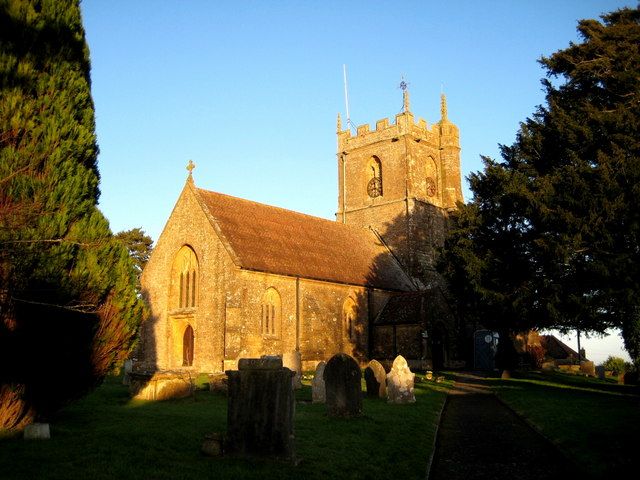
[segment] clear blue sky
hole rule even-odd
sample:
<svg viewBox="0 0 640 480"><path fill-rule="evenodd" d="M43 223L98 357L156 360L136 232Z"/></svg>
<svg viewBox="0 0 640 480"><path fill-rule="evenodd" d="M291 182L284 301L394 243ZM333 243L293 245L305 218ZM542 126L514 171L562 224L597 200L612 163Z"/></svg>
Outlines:
<svg viewBox="0 0 640 480"><path fill-rule="evenodd" d="M403 108L399 84L402 74L409 83L412 113L432 123L439 119L439 96L442 88L447 95L449 118L460 128L463 175L481 169L480 155L498 156L498 144L512 144L519 124L544 100L539 80L545 75L536 60L577 40L577 19L592 18L624 6L635 6L635 2L610 0L366 1L174 1L83 0L82 12L92 59L92 90L95 103L102 191L100 205L115 232L140 226L156 241L187 177L186 164L190 158L196 163L195 182L200 187L332 219L337 205L336 115L345 116L342 64L347 64L351 120L357 125L396 115ZM615 344L602 353L619 355L619 341ZM587 343L587 355L595 352Z"/></svg>

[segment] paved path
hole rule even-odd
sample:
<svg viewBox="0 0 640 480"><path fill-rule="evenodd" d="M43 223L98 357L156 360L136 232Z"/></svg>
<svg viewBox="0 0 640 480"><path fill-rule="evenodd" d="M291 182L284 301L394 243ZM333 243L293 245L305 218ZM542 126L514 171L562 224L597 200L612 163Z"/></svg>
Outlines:
<svg viewBox="0 0 640 480"><path fill-rule="evenodd" d="M480 377L469 374L460 374L453 389L448 396L439 427L435 453L428 480L517 479L546 479L573 478L579 475L559 451L496 398Z"/></svg>

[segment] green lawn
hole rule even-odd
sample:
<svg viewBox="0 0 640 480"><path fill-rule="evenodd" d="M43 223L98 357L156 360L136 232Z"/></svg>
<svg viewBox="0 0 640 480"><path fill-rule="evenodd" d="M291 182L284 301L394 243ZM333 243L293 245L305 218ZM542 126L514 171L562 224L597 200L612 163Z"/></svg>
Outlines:
<svg viewBox="0 0 640 480"><path fill-rule="evenodd" d="M240 478L245 479L347 479L384 478L423 479L433 440L437 418L451 383L418 382L415 389L417 401L414 405L389 405L383 400L364 400L364 416L349 420L327 418L324 405L311 404L311 389L307 384L297 395L295 423L296 451L301 460L297 467L283 462L204 457L198 452L204 435L211 432L224 432L226 428L226 396L200 391L192 398L161 402L129 401L126 388L112 377L93 394L62 411L51 424L52 439L47 441L25 441L20 438L0 438L0 476L4 479L162 479Z"/></svg>
<svg viewBox="0 0 640 480"><path fill-rule="evenodd" d="M636 386L618 385L609 382L562 373L531 373L519 378L492 381L493 387L500 399L510 406L586 471L596 478L625 478L624 469L635 471L640 444L640 388Z"/></svg>

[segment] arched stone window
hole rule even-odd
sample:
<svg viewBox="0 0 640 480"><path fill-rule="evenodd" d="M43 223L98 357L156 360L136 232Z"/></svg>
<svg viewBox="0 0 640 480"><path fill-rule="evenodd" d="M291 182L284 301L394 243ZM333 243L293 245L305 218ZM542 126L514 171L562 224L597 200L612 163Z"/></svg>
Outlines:
<svg viewBox="0 0 640 480"><path fill-rule="evenodd" d="M198 278L198 262L194 251L188 246L183 246L178 252L174 260L172 271L172 290L171 301L173 309L180 309L193 308L197 306Z"/></svg>
<svg viewBox="0 0 640 480"><path fill-rule="evenodd" d="M262 300L261 313L261 331L264 336L278 337L280 335L281 327L281 299L279 294L275 288L269 287L265 293Z"/></svg>
<svg viewBox="0 0 640 480"><path fill-rule="evenodd" d="M193 366L194 350L194 333L193 329L190 324L186 326L183 336L183 366Z"/></svg>
<svg viewBox="0 0 640 480"><path fill-rule="evenodd" d="M354 300L350 297L348 297L343 304L342 317L343 315L343 324L345 335L349 340L355 341L357 336L356 335L356 324L358 316L358 311L357 306Z"/></svg>
<svg viewBox="0 0 640 480"><path fill-rule="evenodd" d="M367 193L371 199L383 195L382 166L380 160L377 156L373 156L369 161L367 167Z"/></svg>
<svg viewBox="0 0 640 480"><path fill-rule="evenodd" d="M426 161L425 184L427 197L436 197L438 192L438 173L436 163L433 157L429 156Z"/></svg>

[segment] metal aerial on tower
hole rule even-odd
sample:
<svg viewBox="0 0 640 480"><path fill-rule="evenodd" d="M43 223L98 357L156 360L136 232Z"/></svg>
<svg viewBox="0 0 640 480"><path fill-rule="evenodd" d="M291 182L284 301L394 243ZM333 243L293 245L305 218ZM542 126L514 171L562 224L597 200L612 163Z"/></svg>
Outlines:
<svg viewBox="0 0 640 480"><path fill-rule="evenodd" d="M351 127L356 128L350 118L349 108L348 91L347 75L346 64L343 64L343 70L344 92L345 96L346 118L346 122L347 128L351 129Z"/></svg>

